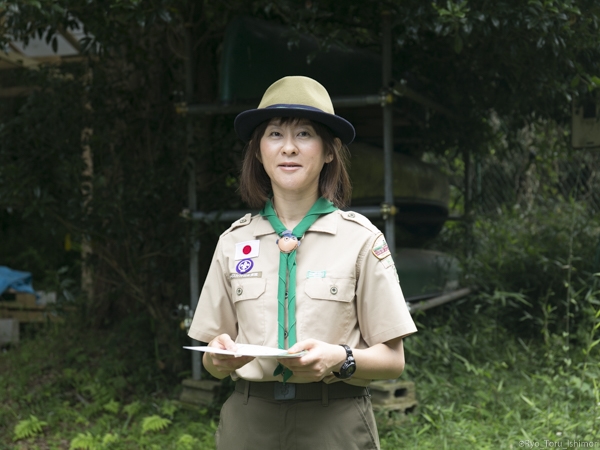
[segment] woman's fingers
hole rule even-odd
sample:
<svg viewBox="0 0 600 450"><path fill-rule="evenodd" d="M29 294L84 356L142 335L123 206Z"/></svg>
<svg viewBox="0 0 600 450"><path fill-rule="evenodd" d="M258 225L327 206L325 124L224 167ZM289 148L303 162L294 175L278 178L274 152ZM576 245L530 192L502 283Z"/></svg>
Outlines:
<svg viewBox="0 0 600 450"><path fill-rule="evenodd" d="M209 356L212 361L214 366L221 370L228 370L232 371L240 368L252 361L255 357L243 356L224 355L222 354L210 353ZM233 351L237 351L237 347L235 343L228 334L221 334L212 340L207 346Z"/></svg>
<svg viewBox="0 0 600 450"><path fill-rule="evenodd" d="M294 376L311 379L318 381L328 375L344 361L345 357L345 351L341 346L335 345L312 339L309 339L296 344L289 349L290 354L306 350L308 353L302 357L294 358L281 359L280 362L294 372Z"/></svg>

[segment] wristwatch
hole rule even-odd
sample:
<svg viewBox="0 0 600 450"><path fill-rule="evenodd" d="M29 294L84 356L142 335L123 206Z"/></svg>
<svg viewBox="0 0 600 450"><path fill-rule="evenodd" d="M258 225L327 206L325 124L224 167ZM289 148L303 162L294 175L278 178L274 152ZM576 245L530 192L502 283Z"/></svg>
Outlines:
<svg viewBox="0 0 600 450"><path fill-rule="evenodd" d="M351 349L347 345L339 344L344 348L346 352L346 360L340 368L339 372L332 372L336 377L342 379L348 379L355 373L356 369L356 363Z"/></svg>

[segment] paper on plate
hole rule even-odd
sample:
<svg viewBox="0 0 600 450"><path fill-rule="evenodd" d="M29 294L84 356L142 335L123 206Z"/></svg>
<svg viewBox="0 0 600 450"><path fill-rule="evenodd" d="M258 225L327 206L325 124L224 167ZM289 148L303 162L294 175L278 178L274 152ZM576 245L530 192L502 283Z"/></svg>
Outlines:
<svg viewBox="0 0 600 450"><path fill-rule="evenodd" d="M237 356L249 356L261 358L293 358L300 357L306 354L306 350L296 353L291 354L286 351L288 350L249 344L236 344L238 350L236 351L225 350L213 347L205 346L184 346L184 348L189 350L214 353Z"/></svg>

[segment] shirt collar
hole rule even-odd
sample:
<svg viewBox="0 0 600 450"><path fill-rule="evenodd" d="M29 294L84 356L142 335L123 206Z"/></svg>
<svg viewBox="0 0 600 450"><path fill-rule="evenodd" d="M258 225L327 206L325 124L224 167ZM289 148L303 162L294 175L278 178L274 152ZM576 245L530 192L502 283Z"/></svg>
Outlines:
<svg viewBox="0 0 600 450"><path fill-rule="evenodd" d="M338 214L334 212L322 216L313 223L306 232L321 232L335 235L337 231ZM258 216L254 225L253 235L256 237L276 233L267 219L261 216Z"/></svg>

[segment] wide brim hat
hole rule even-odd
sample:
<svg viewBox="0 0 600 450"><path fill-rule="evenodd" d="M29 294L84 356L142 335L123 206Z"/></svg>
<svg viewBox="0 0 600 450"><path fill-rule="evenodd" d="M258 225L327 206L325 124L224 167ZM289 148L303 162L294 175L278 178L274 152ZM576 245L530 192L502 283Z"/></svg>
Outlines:
<svg viewBox="0 0 600 450"><path fill-rule="evenodd" d="M326 89L318 82L310 78L302 76L289 76L281 79L272 84L265 92L257 109L253 109L242 112L235 118L234 127L237 134L243 141L249 141L256 127L263 122L276 117L296 117L309 119L323 124L330 128L335 136L339 138L346 145L351 143L355 137L355 130L352 124L345 119L335 114L331 99Z"/></svg>

